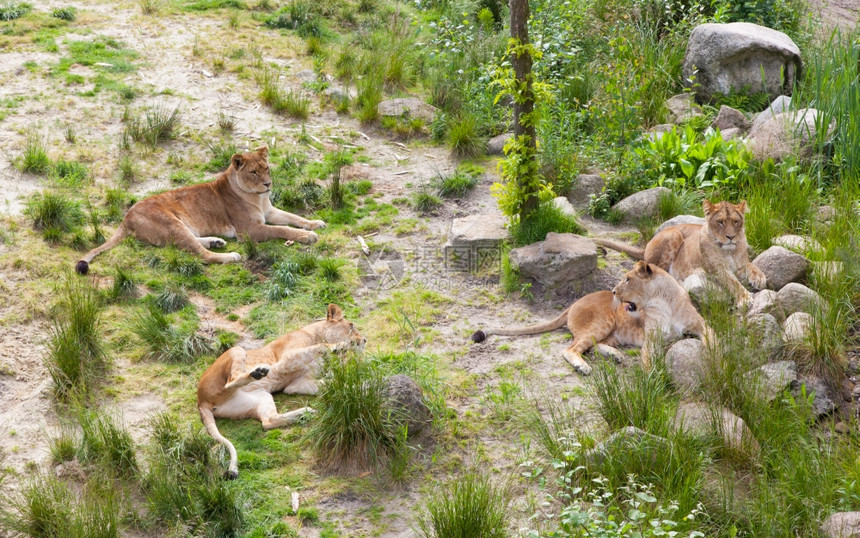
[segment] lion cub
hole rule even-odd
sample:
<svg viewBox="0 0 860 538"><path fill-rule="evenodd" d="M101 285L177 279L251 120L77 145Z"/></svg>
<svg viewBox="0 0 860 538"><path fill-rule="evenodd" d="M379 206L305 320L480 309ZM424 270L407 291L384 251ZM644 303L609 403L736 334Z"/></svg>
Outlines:
<svg viewBox="0 0 860 538"><path fill-rule="evenodd" d="M581 355L597 343L612 346L633 346L642 347L641 357L645 366L650 367L650 357L655 339L676 339L687 333L693 334L707 341L712 338L711 331L695 309L686 291L668 273L656 266L640 261L611 292L605 291L594 292L579 299L553 320L529 327L514 329L488 329L476 331L472 336L472 341L481 342L489 335L530 335L554 330L566 324L573 335L573 342L562 354L576 371L584 375L590 375L592 368Z"/></svg>
<svg viewBox="0 0 860 538"><path fill-rule="evenodd" d="M200 256L205 263L226 263L239 261L242 257L237 253L215 253L207 249L223 247L226 242L220 237L235 238L246 234L254 241L277 239L313 244L319 238L312 230L324 227L325 223L320 220L311 221L273 207L269 198L272 185L267 159L269 149L261 147L254 151L233 155L226 171L213 181L184 187L146 198L131 207L117 230L105 243L87 253L76 265L76 272L86 274L93 258L118 244L124 237L131 235L141 241L159 246L171 244ZM289 226L298 226L306 230L300 230Z"/></svg>
<svg viewBox="0 0 860 538"><path fill-rule="evenodd" d="M230 454L230 464L225 476L230 479L238 477L237 453L231 442L220 434L215 421L215 417L237 419L254 418L260 421L265 430L293 424L303 413L314 410L307 407L281 414L277 412L272 393L282 391L288 394L317 394L317 387L315 379L321 366L321 358L330 350L338 351L353 346L363 348L367 340L355 329L353 323L344 319L342 311L337 305L329 304L326 319L281 336L261 349L247 350L237 346L226 351L202 374L198 388L198 411L208 433L217 441L227 447Z"/></svg>
<svg viewBox="0 0 860 538"><path fill-rule="evenodd" d="M714 204L705 199L703 206L707 224L686 224L668 227L651 239L644 249L605 239L594 239L595 243L627 254L635 258L659 266L681 282L694 273L702 272L713 278L734 297L738 304L748 304L753 298L737 277L747 280L757 291L766 287L766 276L750 262L744 228L744 214L747 209L745 200L736 205L724 201Z"/></svg>

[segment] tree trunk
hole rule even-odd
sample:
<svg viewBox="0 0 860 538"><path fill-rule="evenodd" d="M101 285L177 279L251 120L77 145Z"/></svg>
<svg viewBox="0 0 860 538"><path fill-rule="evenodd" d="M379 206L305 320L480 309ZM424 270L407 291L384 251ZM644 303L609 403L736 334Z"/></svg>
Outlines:
<svg viewBox="0 0 860 538"><path fill-rule="evenodd" d="M532 63L532 56L526 52L520 55L512 53L511 60L517 84L524 87L523 99L514 101L514 134L516 138L525 137L524 142L530 150L530 155L536 155L536 136L534 123L530 121L525 126L520 119L531 117L534 109L535 97L532 88L532 79L531 75ZM511 36L521 45L529 44L528 29L529 7L528 0L510 0ZM520 214L521 222L526 220L529 214L533 212L538 206L538 193L535 189L533 192L528 193ZM529 183L529 178L519 177L515 179L522 185Z"/></svg>

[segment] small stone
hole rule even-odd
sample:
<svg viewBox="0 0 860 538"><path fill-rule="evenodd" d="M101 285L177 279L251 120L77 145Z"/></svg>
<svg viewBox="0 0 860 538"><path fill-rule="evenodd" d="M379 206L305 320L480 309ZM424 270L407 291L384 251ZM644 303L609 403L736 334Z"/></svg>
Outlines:
<svg viewBox="0 0 860 538"><path fill-rule="evenodd" d="M397 374L386 379L383 391L385 397L394 412L395 419L407 427L407 435L411 436L421 432L431 421L431 413L424 400L423 392L414 380L405 374Z"/></svg>
<svg viewBox="0 0 860 538"><path fill-rule="evenodd" d="M725 140L725 130L732 129L737 129L744 132L750 128L750 124L743 112L728 106L722 105L717 116L711 125L712 128L720 130Z"/></svg>
<svg viewBox="0 0 860 538"><path fill-rule="evenodd" d="M767 109L758 114L754 120L750 130L760 127L764 123L777 115L788 111L791 107L791 96L779 95L771 102Z"/></svg>
<svg viewBox="0 0 860 538"><path fill-rule="evenodd" d="M753 294L753 300L747 315L748 319L763 314L770 314L780 322L784 321L785 316L777 301L778 293L772 290L762 290Z"/></svg>
<svg viewBox="0 0 860 538"><path fill-rule="evenodd" d="M681 93L670 98L666 101L665 105L669 112L667 119L672 123L679 124L691 119L702 115L702 110L700 106L696 104L692 93Z"/></svg>
<svg viewBox="0 0 860 538"><path fill-rule="evenodd" d="M778 321L773 315L766 313L762 313L751 316L747 315L747 321L749 326L755 329L760 338L761 345L768 351L772 350L782 343L782 329Z"/></svg>
<svg viewBox="0 0 860 538"><path fill-rule="evenodd" d="M706 437L715 432L722 436L725 446L733 450L757 454L760 448L752 433L743 420L725 408L712 409L702 404L685 402L680 404L676 412L674 423L675 427L698 437Z"/></svg>
<svg viewBox="0 0 860 538"><path fill-rule="evenodd" d="M824 416L831 414L836 408L834 401L834 397L830 388L825 381L816 377L806 376L799 379L792 390L792 394L796 400L813 394L812 406L813 417L817 420Z"/></svg>
<svg viewBox="0 0 860 538"><path fill-rule="evenodd" d="M651 141L658 141L662 138L665 133L669 132L676 127L675 125L670 123L671 124L659 124L652 127L648 130L644 137Z"/></svg>
<svg viewBox="0 0 860 538"><path fill-rule="evenodd" d="M776 303L785 316L789 316L796 312L803 312L812 313L816 305L821 303L821 298L819 294L804 285L795 282L791 282L782 287L777 294L776 299Z"/></svg>
<svg viewBox="0 0 860 538"><path fill-rule="evenodd" d="M795 361L777 361L779 362L765 364L757 369L744 374L744 378L748 381L755 381L758 383L756 393L762 398L771 401L777 397L797 380L797 367Z"/></svg>
<svg viewBox="0 0 860 538"><path fill-rule="evenodd" d="M567 197L573 206L578 209L588 209L593 194L595 196L600 194L606 182L600 174L580 174L573 182Z"/></svg>
<svg viewBox="0 0 860 538"><path fill-rule="evenodd" d="M507 132L493 137L487 142L487 153L490 155L503 155L503 149L508 140L515 135L511 132Z"/></svg>
<svg viewBox="0 0 860 538"><path fill-rule="evenodd" d="M313 70L309 69L303 69L295 74L295 78L302 82L307 83L312 83L316 82L317 78L316 74Z"/></svg>
<svg viewBox="0 0 860 538"><path fill-rule="evenodd" d="M766 276L768 287L775 290L779 290L788 283L801 280L805 277L809 267L809 261L804 256L797 254L779 246L772 246L753 260L753 264L761 270Z"/></svg>
<svg viewBox="0 0 860 538"><path fill-rule="evenodd" d="M801 254L811 251L821 251L822 247L820 243L810 238L792 234L788 234L777 237L772 240L772 244L776 245Z"/></svg>
<svg viewBox="0 0 860 538"><path fill-rule="evenodd" d="M383 101L378 104L378 112L380 116L392 116L397 117L404 116L421 119L427 124L431 123L435 118L437 112L436 108L420 99L416 98L397 98Z"/></svg>
<svg viewBox="0 0 860 538"><path fill-rule="evenodd" d="M595 244L587 238L574 234L567 233L561 234L550 232L543 241L511 250L509 254L510 264L523 275L533 279L542 284L550 287L562 285L578 280L592 273L597 268L597 252Z"/></svg>
<svg viewBox="0 0 860 538"><path fill-rule="evenodd" d="M574 218L578 218L578 214L576 210L567 198L562 196L554 198L553 203L561 212L563 214L570 217Z"/></svg>

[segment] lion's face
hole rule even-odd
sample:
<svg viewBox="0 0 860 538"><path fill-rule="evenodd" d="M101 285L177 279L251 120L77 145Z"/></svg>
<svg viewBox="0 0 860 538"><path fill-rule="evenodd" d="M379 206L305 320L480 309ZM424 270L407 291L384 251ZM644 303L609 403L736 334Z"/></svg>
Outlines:
<svg viewBox="0 0 860 538"><path fill-rule="evenodd" d="M625 277L613 290L614 298L623 303L626 311L632 315L637 316L640 308L647 300L655 295L654 291L655 285L665 273L660 269L643 261L638 261L632 270L626 273Z"/></svg>
<svg viewBox="0 0 860 538"><path fill-rule="evenodd" d="M253 151L240 154L236 154L231 157L231 165L227 172L228 176L234 180L239 189L248 194L268 195L272 185L267 159L269 150L265 147L261 147Z"/></svg>
<svg viewBox="0 0 860 538"><path fill-rule="evenodd" d="M743 201L736 205L724 201L714 204L706 200L702 203L707 221L708 230L723 250L734 251L741 240L745 238L744 233L744 214L747 202Z"/></svg>
<svg viewBox="0 0 860 538"><path fill-rule="evenodd" d="M331 344L348 344L359 349L363 349L367 339L359 333L352 322L344 319L342 310L336 305L330 304L328 308L326 320L318 323L323 324L323 342Z"/></svg>

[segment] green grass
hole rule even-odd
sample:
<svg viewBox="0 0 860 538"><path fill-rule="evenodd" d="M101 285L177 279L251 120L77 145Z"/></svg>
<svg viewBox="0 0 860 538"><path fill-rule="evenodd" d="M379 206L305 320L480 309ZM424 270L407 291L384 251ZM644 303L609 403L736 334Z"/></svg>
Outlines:
<svg viewBox="0 0 860 538"><path fill-rule="evenodd" d="M6 2L0 5L0 21L9 21L17 19L24 16L32 9L30 4L22 2L18 3L12 2Z"/></svg>
<svg viewBox="0 0 860 538"><path fill-rule="evenodd" d="M203 166L204 170L211 172L220 172L226 170L230 165L232 155L239 153L239 147L233 142L222 141L220 142L207 144L208 149L212 157L210 161Z"/></svg>
<svg viewBox="0 0 860 538"><path fill-rule="evenodd" d="M412 195L412 205L415 210L421 213L428 213L433 211L442 205L442 200L434 194L425 190L422 190Z"/></svg>
<svg viewBox="0 0 860 538"><path fill-rule="evenodd" d="M486 150L486 140L479 135L476 117L466 114L449 121L448 126L447 143L454 155L461 158L473 158L485 154Z"/></svg>
<svg viewBox="0 0 860 538"><path fill-rule="evenodd" d="M91 41L67 41L66 43L70 57L61 59L59 66L60 72L67 72L69 67L75 63L86 66L90 66L108 73L128 73L136 70L133 62L139 55L132 49L125 48L123 43L113 38L102 36L98 36ZM96 65L98 64L110 64L108 65Z"/></svg>
<svg viewBox="0 0 860 538"><path fill-rule="evenodd" d="M73 397L90 398L96 385L101 381L109 364L102 333L100 294L85 281L74 280L74 277L65 279L60 288L60 314L54 317L47 345L45 364L51 378L55 396L65 400Z"/></svg>
<svg viewBox="0 0 860 538"><path fill-rule="evenodd" d="M257 81L261 88L259 96L261 101L277 113L283 113L298 119L308 119L310 106L310 99L299 91L290 90L286 91L281 87L279 79L279 72L276 68L266 67L257 75Z"/></svg>
<svg viewBox="0 0 860 538"><path fill-rule="evenodd" d="M88 168L83 164L77 161L72 161L58 160L51 169L51 176L58 185L65 187L73 187L71 188L81 187L90 180L90 174Z"/></svg>
<svg viewBox="0 0 860 538"><path fill-rule="evenodd" d="M77 14L77 9L73 7L66 7L62 8L57 8L52 11L51 16L55 18L71 22L75 21Z"/></svg>
<svg viewBox="0 0 860 538"><path fill-rule="evenodd" d="M56 230L63 232L68 232L73 230L84 221L84 215L79 203L66 195L49 191L45 191L32 197L27 203L25 212L32 220L34 229L43 231Z"/></svg>
<svg viewBox="0 0 860 538"><path fill-rule="evenodd" d="M423 516L418 522L419 535L426 538L503 538L509 536L508 527L508 494L503 488L493 485L487 473L471 470L459 478L451 480L442 486L438 494L428 497Z"/></svg>
<svg viewBox="0 0 860 538"><path fill-rule="evenodd" d="M181 116L178 106L172 110L163 106L155 105L144 109L141 116L135 113L130 112L128 121L126 123L126 131L131 139L137 142L142 143L154 148L160 143L176 138L181 124Z"/></svg>
<svg viewBox="0 0 860 538"><path fill-rule="evenodd" d="M133 441L128 431L112 417L98 410L90 410L81 408L78 413L78 422L81 428L81 440L77 453L78 459L83 462L97 464L102 471L117 478L128 479L135 477L138 472L138 465Z"/></svg>
<svg viewBox="0 0 860 538"><path fill-rule="evenodd" d="M143 310L136 313L131 321L131 330L136 334L147 351L146 356L151 359L160 361L178 363L191 363L200 355L212 354L215 350L212 340L196 332L196 323L192 326L178 324L174 325L171 319L156 305L150 304Z"/></svg>
<svg viewBox="0 0 860 538"><path fill-rule="evenodd" d="M243 10L247 9L247 6L243 0L199 0L187 3L182 7L186 10L191 11L206 11L216 9L236 9Z"/></svg>
<svg viewBox="0 0 860 538"><path fill-rule="evenodd" d="M538 208L529 218L526 222L516 221L511 228L511 232L515 246L522 246L544 240L548 232L584 234L585 230L576 219L563 213L550 201L541 203Z"/></svg>
<svg viewBox="0 0 860 538"><path fill-rule="evenodd" d="M444 175L438 172L436 176L430 183L436 190L440 196L454 198L460 198L466 195L477 185L478 181L479 175L458 169L453 175Z"/></svg>
<svg viewBox="0 0 860 538"><path fill-rule="evenodd" d="M29 172L40 175L46 174L50 171L52 163L48 156L44 139L36 133L30 133L27 137L24 152L19 157L16 162L17 167L24 172Z"/></svg>

